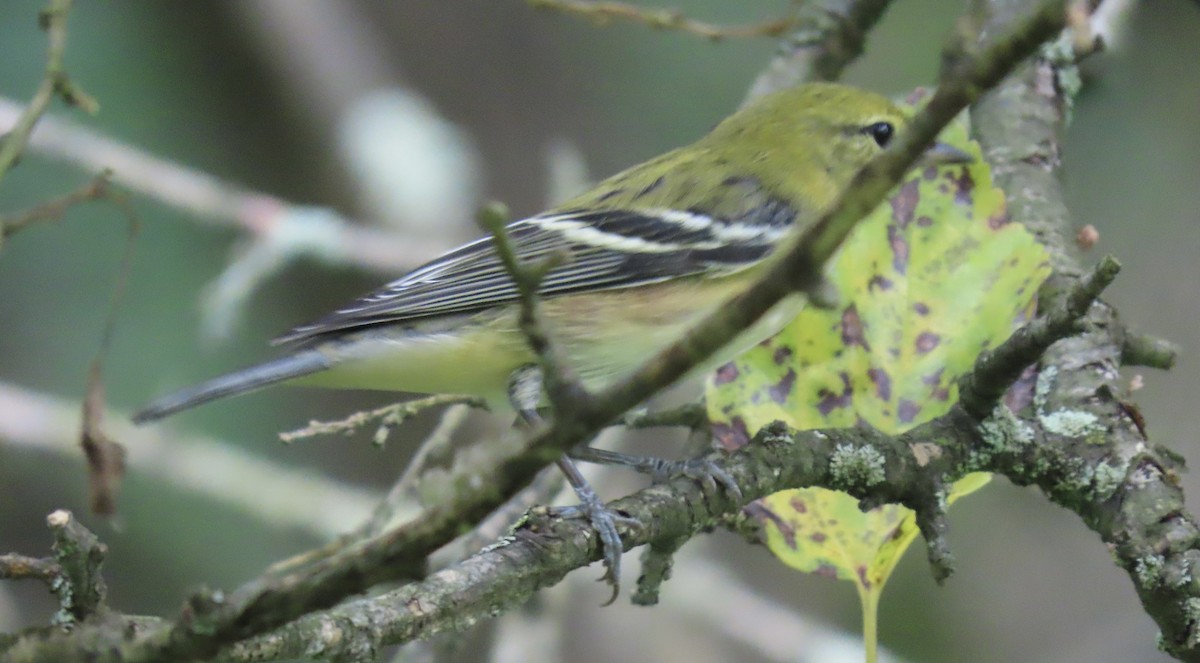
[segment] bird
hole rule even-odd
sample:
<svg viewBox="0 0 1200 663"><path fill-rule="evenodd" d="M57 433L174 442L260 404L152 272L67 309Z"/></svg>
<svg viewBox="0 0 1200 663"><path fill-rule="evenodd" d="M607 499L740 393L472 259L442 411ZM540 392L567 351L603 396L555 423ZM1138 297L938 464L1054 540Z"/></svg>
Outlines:
<svg viewBox="0 0 1200 663"><path fill-rule="evenodd" d="M752 284L781 240L819 220L862 167L887 148L907 122L908 114L882 95L841 84L809 83L763 96L728 117L696 141L607 178L588 191L542 213L511 222L503 230L516 257L526 262L565 256L544 274L538 289L541 321L586 390L603 389L669 345L690 327ZM476 396L498 410L514 410L528 420L536 418L538 361L519 325L520 291L489 236L452 250L332 312L289 331L273 341L284 350L278 357L155 399L132 417L143 424L215 400L278 384ZM783 328L805 305L802 293L788 297L713 356L706 365L716 367ZM614 517L582 482L569 457L559 460L602 539L611 582L619 573L620 542ZM970 157L947 145L935 142L922 159L928 165L965 162ZM526 395L532 375L534 402Z"/></svg>

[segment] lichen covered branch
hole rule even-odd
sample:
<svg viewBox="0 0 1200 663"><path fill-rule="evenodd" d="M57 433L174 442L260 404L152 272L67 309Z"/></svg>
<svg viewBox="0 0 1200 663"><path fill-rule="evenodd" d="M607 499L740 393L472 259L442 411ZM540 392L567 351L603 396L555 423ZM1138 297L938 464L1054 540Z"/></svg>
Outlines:
<svg viewBox="0 0 1200 663"><path fill-rule="evenodd" d="M1018 444L1025 452L999 458L995 468L1017 483L1038 485L1052 500L1072 510L1104 540L1119 565L1127 571L1147 612L1162 629L1160 648L1180 660L1200 661L1200 584L1193 571L1200 562L1200 524L1187 510L1176 475L1180 466L1174 453L1148 444L1137 409L1124 395L1118 371L1123 362L1154 356L1146 362L1167 367L1174 354L1156 342L1154 351L1143 353L1147 343L1131 343L1113 308L1097 302L1081 322L1081 333L1051 345L1039 360L1040 372L1032 416L1024 419L997 417L990 422L991 440ZM1073 62L1049 55L1028 63L985 97L972 109L972 126L1001 188L1025 193L1010 198L1010 214L1037 235L1050 252L1053 274L1041 290L1041 301L1054 302L1079 283L1083 269L1078 260L1072 224L1058 180L1059 159L1067 115L1078 89L1069 73ZM988 30L1002 30L1031 3L1027 0L989 2Z"/></svg>
<svg viewBox="0 0 1200 663"><path fill-rule="evenodd" d="M713 456L712 461L736 479L745 503L788 488L820 486L845 490L865 501L903 503L921 512L939 512L941 486L971 471L1003 468L1018 464L1054 467L1058 453L1047 444L1046 433L1032 429L1017 443L1004 444L1021 436L997 434L1003 424L976 421L959 406L948 414L896 437L867 429L790 430L781 425L766 426L754 440L730 456ZM278 631L240 643L230 651L239 660L262 660L307 654L331 658L368 655L383 646L431 637L445 631L467 628L478 621L520 605L540 589L557 583L566 573L600 559L601 551L592 543L586 522L557 519L535 512L505 541L419 582L382 595L346 604L323 613L304 617ZM611 506L648 524L624 536L627 548L661 541L681 542L736 515L742 504L708 491L697 480L681 477L616 501ZM995 351L1006 356L1016 356L1047 341L1047 336L1015 335ZM936 443L941 451L933 461L913 453L916 445ZM928 527L932 548L946 549L940 524ZM1072 325L1055 325L1053 342L1073 333ZM1083 300L1099 293L1082 285L1073 294ZM877 470L866 474L858 469L864 462ZM981 360L974 370L986 370L988 360Z"/></svg>

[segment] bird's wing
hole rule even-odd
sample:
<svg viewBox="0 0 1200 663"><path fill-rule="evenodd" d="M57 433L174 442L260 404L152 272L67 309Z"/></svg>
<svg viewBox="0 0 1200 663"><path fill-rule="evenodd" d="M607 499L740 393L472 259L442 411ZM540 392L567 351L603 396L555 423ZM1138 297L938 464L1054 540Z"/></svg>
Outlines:
<svg viewBox="0 0 1200 663"><path fill-rule="evenodd" d="M672 210L615 210L564 212L537 216L510 224L506 229L517 256L523 260L537 260L565 250L568 261L546 273L538 294L546 296L639 286L680 277L738 271L763 260L791 223L791 215L780 209L763 209L736 219L719 219L701 213ZM296 328L276 339L275 343L306 344L376 325L405 323L443 316L467 314L516 301L519 294L488 236L447 253L391 283L311 323Z"/></svg>

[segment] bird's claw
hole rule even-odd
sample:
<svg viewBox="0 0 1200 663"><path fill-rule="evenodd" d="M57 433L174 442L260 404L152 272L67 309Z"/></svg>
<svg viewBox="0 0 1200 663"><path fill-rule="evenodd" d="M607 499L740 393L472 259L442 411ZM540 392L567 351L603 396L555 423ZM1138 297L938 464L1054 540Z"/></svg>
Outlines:
<svg viewBox="0 0 1200 663"><path fill-rule="evenodd" d="M620 569L621 556L624 551L623 544L617 526L636 527L642 525L637 519L617 512L606 506L593 492L589 497L580 495L582 501L580 505L551 508L550 513L565 518L586 518L597 535L601 543L605 573L599 580L608 583L612 588L612 596L602 605L611 605L619 595Z"/></svg>
<svg viewBox="0 0 1200 663"><path fill-rule="evenodd" d="M653 475L653 480L657 483L663 482L675 476L681 476L691 479L700 483L705 494L709 496L716 496L719 486L731 497L740 502L742 498L742 493L734 477L722 467L708 458L697 458L680 461L665 461L657 468Z"/></svg>

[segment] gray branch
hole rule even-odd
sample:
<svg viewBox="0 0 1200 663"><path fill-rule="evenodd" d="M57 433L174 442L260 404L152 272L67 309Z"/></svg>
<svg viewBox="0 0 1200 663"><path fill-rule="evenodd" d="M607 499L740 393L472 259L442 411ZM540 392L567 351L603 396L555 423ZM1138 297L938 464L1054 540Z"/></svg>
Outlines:
<svg viewBox="0 0 1200 663"><path fill-rule="evenodd" d="M1049 465L1040 466L1021 456L1013 456L995 468L1018 484L1037 484L1052 500L1074 511L1107 545L1118 565L1128 572L1146 611L1160 626L1162 650L1181 660L1200 662L1200 578L1194 575L1200 561L1200 527L1186 508L1177 476L1182 466L1174 452L1147 444L1136 406L1127 400L1117 371L1126 360L1168 367L1175 351L1163 343L1130 342L1114 310L1101 302L1090 309L1080 334L1054 344L1042 357L1035 414L1019 423L1037 432L1047 445ZM972 108L972 126L1002 190L1026 192L1010 198L1008 210L1048 247L1054 271L1041 293L1042 301L1056 301L1077 282L1082 270L1073 240L1074 232L1058 178L1066 114L1077 91L1063 72L1074 65L1059 58L1042 58L1027 64ZM992 0L988 29L1001 30L1030 6L1030 0Z"/></svg>
<svg viewBox="0 0 1200 663"><path fill-rule="evenodd" d="M845 68L862 54L868 33L882 17L891 0L824 0L805 2L799 10L798 26L781 41L779 52L751 86L748 98L753 99L773 91L812 81L833 81L839 79Z"/></svg>

